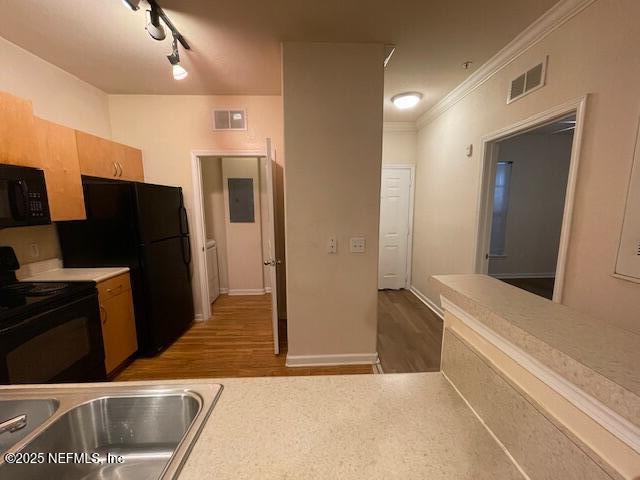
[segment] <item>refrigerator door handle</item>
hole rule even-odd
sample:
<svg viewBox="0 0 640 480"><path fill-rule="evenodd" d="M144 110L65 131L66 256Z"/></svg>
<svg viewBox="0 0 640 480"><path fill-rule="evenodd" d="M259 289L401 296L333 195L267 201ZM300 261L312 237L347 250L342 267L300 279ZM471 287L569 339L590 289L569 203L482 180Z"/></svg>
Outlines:
<svg viewBox="0 0 640 480"><path fill-rule="evenodd" d="M185 236L181 237L181 245L183 260L184 264L188 267L190 266L192 259L192 254L190 242L190 238L188 236ZM186 244L186 250L185 247L185 242Z"/></svg>
<svg viewBox="0 0 640 480"><path fill-rule="evenodd" d="M181 205L179 210L180 218L180 231L182 235L189 235L189 226L187 212L186 208L182 205Z"/></svg>

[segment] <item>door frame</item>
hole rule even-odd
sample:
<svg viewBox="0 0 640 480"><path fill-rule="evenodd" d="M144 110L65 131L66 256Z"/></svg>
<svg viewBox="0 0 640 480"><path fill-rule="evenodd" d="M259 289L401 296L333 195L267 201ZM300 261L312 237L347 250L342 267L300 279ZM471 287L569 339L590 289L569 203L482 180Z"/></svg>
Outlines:
<svg viewBox="0 0 640 480"><path fill-rule="evenodd" d="M264 149L236 150L226 150L222 149L210 150L191 150L191 157L192 187L192 196L194 227L195 236L194 241L194 265L198 266L199 279L200 305L203 313L200 315L196 315L196 320L204 321L209 319L211 310L209 300L208 269L206 259L206 224L204 214L204 201L202 185L202 173L200 157L255 157L262 158L267 156L266 148Z"/></svg>
<svg viewBox="0 0 640 480"><path fill-rule="evenodd" d="M538 128L575 112L576 119L564 207L553 295L553 302L561 303L563 296L567 257L570 237L580 156L583 136L585 113L589 95L587 94L551 108L504 128L482 137L482 155L480 174L480 185L478 202L475 262L475 273L488 274L489 260L486 255L490 247L491 222L493 206L493 184L495 180L495 173L498 157L498 142Z"/></svg>
<svg viewBox="0 0 640 480"><path fill-rule="evenodd" d="M381 168L381 182L382 180L382 171L387 170L409 170L410 174L409 203L409 214L407 242L406 276L404 289L410 289L412 285L412 254L413 236L414 214L415 180L416 165L412 164L383 164ZM380 219L379 217L378 234L380 231ZM378 250L378 271L380 259ZM382 201L382 197L380 197L380 204ZM379 279L379 272L378 274L378 281Z"/></svg>

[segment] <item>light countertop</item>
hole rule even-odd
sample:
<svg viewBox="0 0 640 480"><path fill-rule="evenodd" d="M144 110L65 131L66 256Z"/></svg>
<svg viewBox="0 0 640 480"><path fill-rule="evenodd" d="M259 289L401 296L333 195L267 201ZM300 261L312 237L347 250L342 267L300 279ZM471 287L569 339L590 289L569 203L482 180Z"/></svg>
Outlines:
<svg viewBox="0 0 640 480"><path fill-rule="evenodd" d="M523 479L522 475L441 373L269 378L212 380L225 386L220 398L179 476L180 480L225 479L358 479L488 479Z"/></svg>
<svg viewBox="0 0 640 480"><path fill-rule="evenodd" d="M562 305L550 301L485 275L445 275L432 277L442 296L498 334L601 401L619 414L640 426L640 376L637 369L640 364L640 335L605 323Z"/></svg>
<svg viewBox="0 0 640 480"><path fill-rule="evenodd" d="M123 382L118 384L133 386L216 383L224 385L221 394L179 475L179 480L225 479L302 479L306 480L349 479L510 480L523 480L524 477L442 374L432 373L337 376L282 377ZM22 388L47 389L50 385L25 386L0 386L0 393ZM92 384L78 384L84 388Z"/></svg>
<svg viewBox="0 0 640 480"><path fill-rule="evenodd" d="M129 272L129 267L112 267L108 268L58 268L41 272L20 280L25 281L42 281L61 282L84 281L92 281L99 283L122 274Z"/></svg>

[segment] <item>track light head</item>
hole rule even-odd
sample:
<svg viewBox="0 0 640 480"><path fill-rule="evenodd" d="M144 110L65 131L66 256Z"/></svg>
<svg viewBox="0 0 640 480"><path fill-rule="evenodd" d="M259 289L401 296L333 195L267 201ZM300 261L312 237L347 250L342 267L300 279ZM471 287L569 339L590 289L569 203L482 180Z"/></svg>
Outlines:
<svg viewBox="0 0 640 480"><path fill-rule="evenodd" d="M166 33L164 28L160 22L160 13L157 4L151 3L151 9L146 11L147 21L146 29L150 36L154 39L160 41L164 40L166 37Z"/></svg>
<svg viewBox="0 0 640 480"><path fill-rule="evenodd" d="M172 45L172 53L169 55L167 57L172 66L172 72L174 80L182 80L188 76L188 73L186 69L180 65L179 50L178 52L177 39L174 34Z"/></svg>
<svg viewBox="0 0 640 480"><path fill-rule="evenodd" d="M123 4L133 11L135 11L139 9L139 6L140 0L122 0Z"/></svg>

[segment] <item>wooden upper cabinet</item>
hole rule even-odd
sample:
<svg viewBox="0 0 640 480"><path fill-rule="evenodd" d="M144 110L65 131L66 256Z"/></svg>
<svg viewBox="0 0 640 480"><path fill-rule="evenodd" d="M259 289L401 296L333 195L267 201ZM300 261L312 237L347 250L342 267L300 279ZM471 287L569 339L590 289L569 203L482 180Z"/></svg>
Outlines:
<svg viewBox="0 0 640 480"><path fill-rule="evenodd" d="M127 180L144 182L144 177L142 151L138 149L124 145L120 145L123 151L122 171L121 178Z"/></svg>
<svg viewBox="0 0 640 480"><path fill-rule="evenodd" d="M137 149L80 131L76 131L76 140L81 173L90 176L127 180L143 181L142 152Z"/></svg>
<svg viewBox="0 0 640 480"><path fill-rule="evenodd" d="M51 216L52 221L79 220L86 219L84 200L76 142L75 130L35 117L34 121L38 150L39 167L44 170Z"/></svg>
<svg viewBox="0 0 640 480"><path fill-rule="evenodd" d="M0 91L0 163L24 166L38 167L37 141L31 102Z"/></svg>

